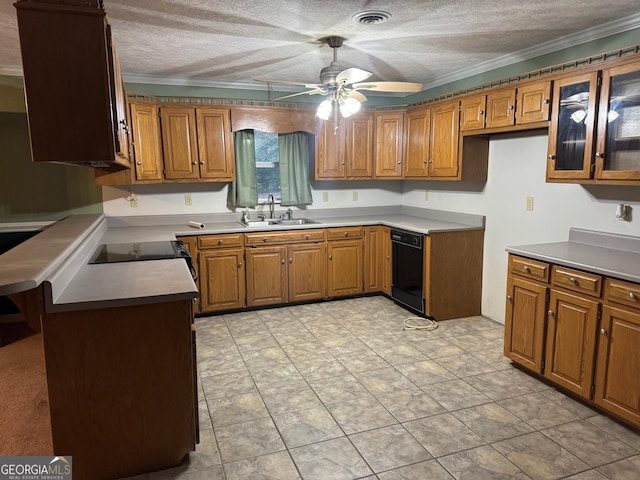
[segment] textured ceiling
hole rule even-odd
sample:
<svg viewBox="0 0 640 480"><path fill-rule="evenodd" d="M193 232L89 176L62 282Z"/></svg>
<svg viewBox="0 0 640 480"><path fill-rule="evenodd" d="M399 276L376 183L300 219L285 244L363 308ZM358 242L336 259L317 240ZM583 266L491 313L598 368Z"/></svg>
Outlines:
<svg viewBox="0 0 640 480"><path fill-rule="evenodd" d="M612 24L615 32L640 26L640 2L636 0L441 0L412 1L406 0L321 0L104 0L125 78L154 83L173 83L250 85L254 79L275 79L317 83L319 70L330 63L333 52L321 39L329 35L339 35L347 39L337 54L342 66L356 66L375 73L370 80L408 81L434 85L464 74L469 68L504 58L518 60L523 51L564 37L579 38L579 34ZM1 0L0 5L0 74L21 65L14 8L10 0ZM392 14L389 22L377 25L360 25L351 20L353 15L365 10L381 10Z"/></svg>

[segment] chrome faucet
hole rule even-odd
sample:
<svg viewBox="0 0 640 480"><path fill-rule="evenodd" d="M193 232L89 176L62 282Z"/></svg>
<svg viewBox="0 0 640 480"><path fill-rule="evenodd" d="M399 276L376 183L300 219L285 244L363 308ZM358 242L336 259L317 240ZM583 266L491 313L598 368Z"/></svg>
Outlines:
<svg viewBox="0 0 640 480"><path fill-rule="evenodd" d="M269 210L270 214L270 218L273 219L275 214L274 207L275 209L274 198L273 194L269 194L268 196Z"/></svg>

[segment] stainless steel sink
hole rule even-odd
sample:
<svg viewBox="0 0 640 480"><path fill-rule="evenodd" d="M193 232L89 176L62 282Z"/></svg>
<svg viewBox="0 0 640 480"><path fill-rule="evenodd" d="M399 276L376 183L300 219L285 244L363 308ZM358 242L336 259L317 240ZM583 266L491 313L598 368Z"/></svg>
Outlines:
<svg viewBox="0 0 640 480"><path fill-rule="evenodd" d="M306 218L299 218L301 219L282 220L278 222L279 224L284 225L295 225L316 224L321 222L318 222L318 221Z"/></svg>
<svg viewBox="0 0 640 480"><path fill-rule="evenodd" d="M289 220L279 219L251 220L243 222L243 221L237 222L248 228L251 227L264 227L282 225L297 225L316 224L321 222L315 220L304 218L294 219Z"/></svg>
<svg viewBox="0 0 640 480"><path fill-rule="evenodd" d="M271 226L275 224L277 224L281 221L278 219L266 219L264 220L257 220L253 221L251 220L247 221L243 221L237 222L246 227L260 227Z"/></svg>

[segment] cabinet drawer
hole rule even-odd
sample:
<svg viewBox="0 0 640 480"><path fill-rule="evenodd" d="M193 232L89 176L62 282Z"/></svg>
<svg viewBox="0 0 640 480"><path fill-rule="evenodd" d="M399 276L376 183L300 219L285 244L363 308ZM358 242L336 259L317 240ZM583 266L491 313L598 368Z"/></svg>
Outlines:
<svg viewBox="0 0 640 480"><path fill-rule="evenodd" d="M364 231L362 227L346 227L342 228L335 228L327 229L327 240L341 240L347 238L363 238L363 231Z"/></svg>
<svg viewBox="0 0 640 480"><path fill-rule="evenodd" d="M261 232L245 234L245 245L250 246L269 244L281 244L307 242L321 242L325 241L325 229L315 229L313 230L300 230L285 232Z"/></svg>
<svg viewBox="0 0 640 480"><path fill-rule="evenodd" d="M243 236L242 232L237 234L212 235L198 236L198 249L206 249L230 247L243 246Z"/></svg>
<svg viewBox="0 0 640 480"><path fill-rule="evenodd" d="M513 255L510 255L508 268L510 273L545 282L548 282L549 278L549 264L542 262Z"/></svg>
<svg viewBox="0 0 640 480"><path fill-rule="evenodd" d="M588 273L560 266L553 265L551 275L551 283L555 286L557 286L596 297L600 297L601 292L602 280L601 276Z"/></svg>
<svg viewBox="0 0 640 480"><path fill-rule="evenodd" d="M605 291L604 295L606 300L626 305L640 309L640 285L626 281L607 278L605 282Z"/></svg>

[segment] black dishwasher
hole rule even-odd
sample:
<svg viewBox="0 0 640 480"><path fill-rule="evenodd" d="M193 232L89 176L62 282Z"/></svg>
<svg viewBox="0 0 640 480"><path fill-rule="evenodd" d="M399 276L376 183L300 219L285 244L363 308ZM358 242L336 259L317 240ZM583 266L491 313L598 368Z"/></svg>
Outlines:
<svg viewBox="0 0 640 480"><path fill-rule="evenodd" d="M397 229L391 229L392 255L392 297L400 303L420 313L425 314L425 301L423 288L424 274L424 263L423 234Z"/></svg>

